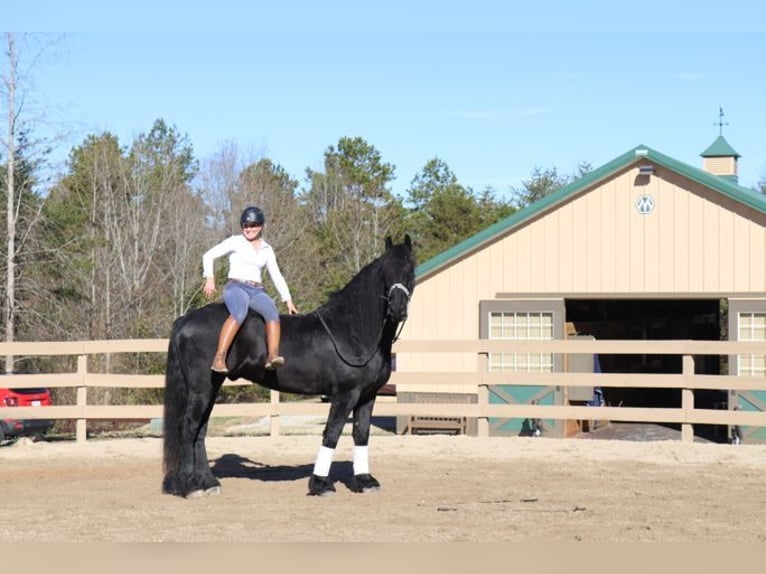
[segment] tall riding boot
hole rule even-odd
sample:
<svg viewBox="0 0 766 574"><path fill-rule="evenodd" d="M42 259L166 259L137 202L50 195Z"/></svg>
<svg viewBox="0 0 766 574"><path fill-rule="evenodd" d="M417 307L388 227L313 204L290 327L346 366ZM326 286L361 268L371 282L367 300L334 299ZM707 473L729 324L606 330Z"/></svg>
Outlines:
<svg viewBox="0 0 766 574"><path fill-rule="evenodd" d="M266 369L271 370L283 365L285 361L283 357L279 356L279 348L281 332L281 325L279 321L270 321L265 323L265 330L267 347L268 351L267 356L267 360L265 366Z"/></svg>
<svg viewBox="0 0 766 574"><path fill-rule="evenodd" d="M227 353L240 326L233 316L229 315L223 325L220 332L217 350L213 362L211 366L211 370L221 373L228 373L228 369L226 365L226 359Z"/></svg>

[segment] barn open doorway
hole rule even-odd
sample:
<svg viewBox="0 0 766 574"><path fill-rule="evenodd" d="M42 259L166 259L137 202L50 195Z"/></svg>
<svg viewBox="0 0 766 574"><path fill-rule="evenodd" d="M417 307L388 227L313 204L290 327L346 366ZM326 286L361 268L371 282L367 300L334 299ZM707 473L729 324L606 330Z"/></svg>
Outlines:
<svg viewBox="0 0 766 574"><path fill-rule="evenodd" d="M673 300L632 299L597 300L584 299L566 299L566 321L573 323L578 334L592 336L598 339L666 340L672 339L722 340L721 302L717 299ZM659 355L598 355L598 361L601 371L607 373L682 373L682 357L675 355ZM676 389L603 388L606 405L619 406L678 408L681 404L681 391ZM698 390L695 394L695 406L702 408L725 408L727 392ZM721 374L721 359L717 356L695 356L695 374ZM701 425L695 425L695 435L725 442L727 434L725 428Z"/></svg>

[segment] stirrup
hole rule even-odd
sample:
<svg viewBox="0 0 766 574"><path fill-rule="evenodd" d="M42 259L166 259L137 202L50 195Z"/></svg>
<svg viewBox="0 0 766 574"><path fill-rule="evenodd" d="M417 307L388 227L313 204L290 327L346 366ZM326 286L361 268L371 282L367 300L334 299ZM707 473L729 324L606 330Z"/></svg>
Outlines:
<svg viewBox="0 0 766 574"><path fill-rule="evenodd" d="M229 372L225 362L225 355L221 354L215 354L213 362L211 365L211 370L215 372L225 374ZM223 364L222 368L216 366L216 360L220 358Z"/></svg>
<svg viewBox="0 0 766 574"><path fill-rule="evenodd" d="M285 364L285 359L281 356L277 356L266 362L265 367L268 370L273 370Z"/></svg>

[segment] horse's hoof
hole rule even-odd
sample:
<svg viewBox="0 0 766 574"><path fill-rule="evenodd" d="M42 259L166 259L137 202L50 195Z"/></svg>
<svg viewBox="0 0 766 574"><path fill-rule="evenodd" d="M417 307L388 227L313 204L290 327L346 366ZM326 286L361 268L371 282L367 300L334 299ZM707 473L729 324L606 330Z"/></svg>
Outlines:
<svg viewBox="0 0 766 574"><path fill-rule="evenodd" d="M312 475L309 480L309 489L308 496L326 496L335 494L336 490L332 482L328 477L320 477L316 475Z"/></svg>
<svg viewBox="0 0 766 574"><path fill-rule="evenodd" d="M365 493L378 492L381 488L379 483L371 474L362 474L358 475L354 475L350 487L353 492L360 493Z"/></svg>
<svg viewBox="0 0 766 574"><path fill-rule="evenodd" d="M193 499L205 497L206 495L206 491L201 489L197 489L188 493L185 497L185 498L189 499Z"/></svg>
<svg viewBox="0 0 766 574"><path fill-rule="evenodd" d="M221 494L221 489L220 485L216 485L205 490L205 494L209 496L217 496Z"/></svg>

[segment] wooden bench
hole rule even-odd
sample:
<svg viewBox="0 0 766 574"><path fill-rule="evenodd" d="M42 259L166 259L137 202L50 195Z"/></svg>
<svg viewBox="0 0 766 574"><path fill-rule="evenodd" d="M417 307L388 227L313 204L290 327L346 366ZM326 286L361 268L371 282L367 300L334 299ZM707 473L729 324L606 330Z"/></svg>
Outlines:
<svg viewBox="0 0 766 574"><path fill-rule="evenodd" d="M466 434L467 426L467 421L466 417L439 417L417 416L409 416L409 420L405 434L416 434L434 432L453 432L456 434Z"/></svg>
<svg viewBox="0 0 766 574"><path fill-rule="evenodd" d="M434 434L438 433L461 434L468 434L475 433L475 419L453 414L445 416L439 416L422 414L416 415L402 415L397 417L397 432L401 434ZM472 404L478 402L476 393L457 391L442 392L405 390L400 388L397 392L397 402L402 403Z"/></svg>

